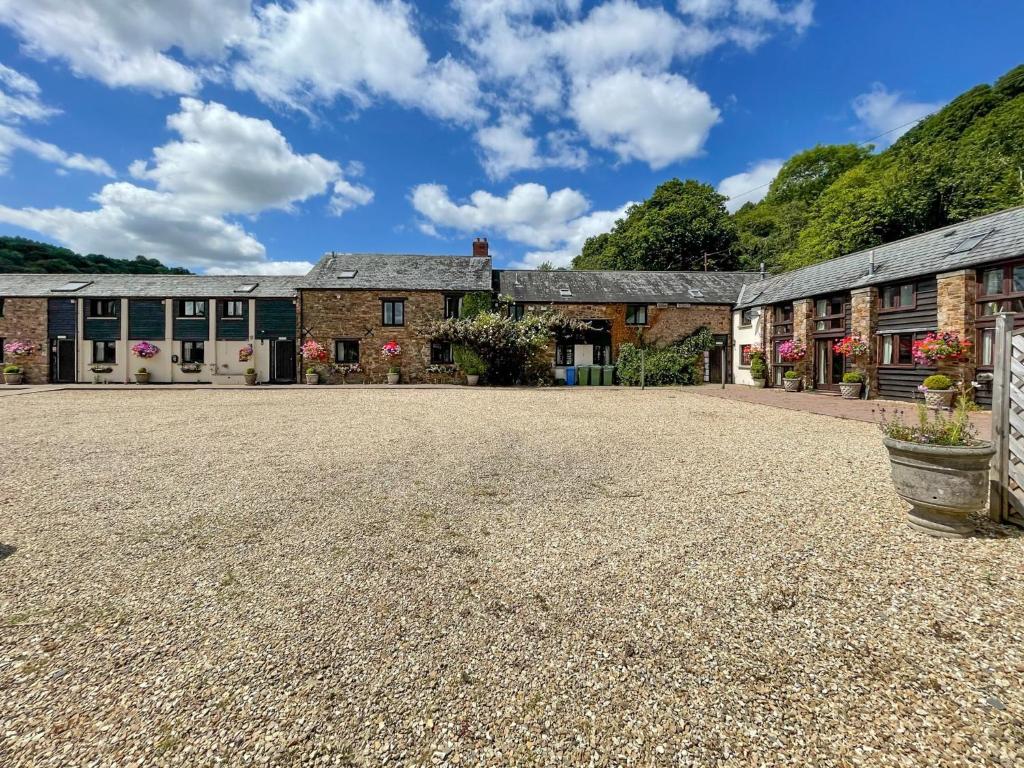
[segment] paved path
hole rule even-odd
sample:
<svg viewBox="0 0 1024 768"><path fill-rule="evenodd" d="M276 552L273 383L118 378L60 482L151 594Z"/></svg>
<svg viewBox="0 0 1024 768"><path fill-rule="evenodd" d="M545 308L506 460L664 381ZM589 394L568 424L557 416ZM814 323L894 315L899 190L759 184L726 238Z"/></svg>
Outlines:
<svg viewBox="0 0 1024 768"><path fill-rule="evenodd" d="M908 412L908 419L915 416L916 405L910 402L885 400L846 400L836 395L829 395L812 392L789 393L777 388L758 389L743 385L727 385L724 389L719 385L706 385L689 390L698 394L787 409L814 413L839 418L871 422L878 422L878 411L883 408L887 410L900 409ZM971 414L971 420L978 428L980 437L987 438L991 432L991 412L979 411Z"/></svg>

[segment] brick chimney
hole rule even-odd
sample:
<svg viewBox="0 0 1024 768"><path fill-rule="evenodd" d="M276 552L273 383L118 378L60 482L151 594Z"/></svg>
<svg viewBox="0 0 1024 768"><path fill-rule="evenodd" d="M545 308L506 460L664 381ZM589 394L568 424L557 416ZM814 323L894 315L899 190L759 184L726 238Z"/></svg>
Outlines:
<svg viewBox="0 0 1024 768"><path fill-rule="evenodd" d="M487 238L474 238L472 253L473 257L481 257L485 258L489 256L489 246Z"/></svg>

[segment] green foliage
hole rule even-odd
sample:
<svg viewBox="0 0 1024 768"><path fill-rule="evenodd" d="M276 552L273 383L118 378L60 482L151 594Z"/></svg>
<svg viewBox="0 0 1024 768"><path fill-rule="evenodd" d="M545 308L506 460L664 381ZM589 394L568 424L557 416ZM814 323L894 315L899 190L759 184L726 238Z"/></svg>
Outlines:
<svg viewBox="0 0 1024 768"><path fill-rule="evenodd" d="M20 366L13 364L9 364L3 367L3 374L9 374L13 375L22 373L22 369Z"/></svg>
<svg viewBox="0 0 1024 768"><path fill-rule="evenodd" d="M642 348L632 344L623 344L618 351L617 372L620 382L625 386L639 386L641 382L641 364L643 368L645 386L690 385L699 383L704 376L699 357L685 355L676 344L658 348L652 347Z"/></svg>
<svg viewBox="0 0 1024 768"><path fill-rule="evenodd" d="M933 390L948 390L952 388L953 384L952 380L947 376L940 374L936 374L929 376L923 381L923 385L926 389Z"/></svg>
<svg viewBox="0 0 1024 768"><path fill-rule="evenodd" d="M308 366L305 372L307 376L308 375L314 375L318 373L316 368L312 366Z"/></svg>
<svg viewBox="0 0 1024 768"><path fill-rule="evenodd" d="M750 374L753 379L767 379L767 366L764 352L759 350L751 353L750 370Z"/></svg>
<svg viewBox="0 0 1024 768"><path fill-rule="evenodd" d="M625 218L617 221L611 232L588 239L580 255L573 262L573 267L579 269L662 270L703 270L706 252L709 270L733 269L737 264L732 248L736 236L734 223L725 208L725 198L708 185L691 180L672 179L658 186L647 200L630 208Z"/></svg>
<svg viewBox="0 0 1024 768"><path fill-rule="evenodd" d="M784 372L784 378L789 379L797 379L801 378L801 374L795 370L791 369Z"/></svg>
<svg viewBox="0 0 1024 768"><path fill-rule="evenodd" d="M782 167L770 186L765 199L772 203L800 202L806 204L813 204L829 186L844 173L870 157L870 148L851 144L837 145L819 145L794 155Z"/></svg>
<svg viewBox="0 0 1024 768"><path fill-rule="evenodd" d="M486 373L487 369L487 364L480 356L470 349L462 346L455 346L453 349L453 358L455 363L462 372L468 375L482 375Z"/></svg>
<svg viewBox="0 0 1024 768"><path fill-rule="evenodd" d="M492 310L492 300L490 292L474 292L466 294L463 298L461 311L464 318L472 318L483 312L488 312Z"/></svg>
<svg viewBox="0 0 1024 768"><path fill-rule="evenodd" d="M115 259L96 254L80 255L68 249L19 237L0 237L0 273L54 273L191 274L188 270L181 268L168 268L156 259L150 259L140 255L133 259Z"/></svg>
<svg viewBox="0 0 1024 768"><path fill-rule="evenodd" d="M395 375L400 374L400 367L398 366L393 366L389 367L388 372L391 375Z"/></svg>
<svg viewBox="0 0 1024 768"><path fill-rule="evenodd" d="M904 420L904 411L897 409L890 415L883 407L880 412L880 428L885 436L897 440L922 444L955 447L970 447L978 444L977 429L969 420L970 413L979 408L969 399L966 385L961 383L953 416L948 418L937 410L931 416L925 404L919 403L917 407L917 423L908 425Z"/></svg>
<svg viewBox="0 0 1024 768"><path fill-rule="evenodd" d="M250 368L245 369L245 374L248 375L254 375L256 372L255 368L250 367Z"/></svg>
<svg viewBox="0 0 1024 768"><path fill-rule="evenodd" d="M683 355L688 357L700 354L715 347L716 343L714 335L708 327L705 326L698 329L688 336L673 343Z"/></svg>
<svg viewBox="0 0 1024 768"><path fill-rule="evenodd" d="M141 374L145 374L148 372L146 367L140 367L137 371L137 373Z"/></svg>
<svg viewBox="0 0 1024 768"><path fill-rule="evenodd" d="M571 338L589 329L589 324L570 318L556 311L531 312L518 321L502 312L482 312L473 318L453 318L425 324L422 331L434 341L445 342L466 348L477 354L487 366L488 382L498 384L531 384L550 383L551 377L550 344L557 338Z"/></svg>
<svg viewBox="0 0 1024 768"><path fill-rule="evenodd" d="M843 383L852 384L863 384L865 380L865 376L863 372L857 371L843 373L842 381Z"/></svg>

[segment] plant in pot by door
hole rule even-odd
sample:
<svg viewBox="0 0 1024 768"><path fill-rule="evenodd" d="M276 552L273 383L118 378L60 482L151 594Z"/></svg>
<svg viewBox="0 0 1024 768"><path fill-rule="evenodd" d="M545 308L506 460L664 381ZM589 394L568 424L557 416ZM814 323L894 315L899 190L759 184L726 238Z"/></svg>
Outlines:
<svg viewBox="0 0 1024 768"><path fill-rule="evenodd" d="M5 384L10 385L17 385L22 383L23 377L23 371L22 367L14 364L8 364L3 369L3 376Z"/></svg>
<svg viewBox="0 0 1024 768"><path fill-rule="evenodd" d="M455 362L458 367L466 376L466 384L470 386L478 385L479 377L487 372L487 365L485 361L473 351L465 347L458 346L453 349L453 357Z"/></svg>
<svg viewBox="0 0 1024 768"><path fill-rule="evenodd" d="M842 381L840 384L840 391L843 399L859 399L864 383L865 377L864 373L857 371L852 371L843 374Z"/></svg>
<svg viewBox="0 0 1024 768"><path fill-rule="evenodd" d="M137 371L135 376L137 384L148 384L150 380L150 374L146 367L140 367Z"/></svg>
<svg viewBox="0 0 1024 768"><path fill-rule="evenodd" d="M961 383L954 412L951 418L936 411L930 419L928 407L919 403L917 423L906 425L899 410L890 418L882 410L881 425L885 445L889 453L893 481L897 494L911 506L907 521L914 530L940 537L965 537L974 531L967 515L983 508L987 503L990 461L996 450L990 443L976 439L976 431L969 421L969 414L976 406L968 399L968 387Z"/></svg>
<svg viewBox="0 0 1024 768"><path fill-rule="evenodd" d="M301 351L303 359L310 363L326 363L328 359L328 353L326 348L314 339L310 338L302 344ZM316 367L309 365L306 370L305 380L307 385L314 385L318 383L319 379L319 375Z"/></svg>
<svg viewBox="0 0 1024 768"><path fill-rule="evenodd" d="M794 364L794 368L785 372L783 379L784 387L786 392L796 392L800 391L802 380L802 367L807 354L807 349L805 344L795 342L789 339L778 346L778 357L784 362Z"/></svg>
<svg viewBox="0 0 1024 768"><path fill-rule="evenodd" d="M319 380L319 375L316 368L310 366L306 368L305 375L305 383L308 385L314 385L318 384Z"/></svg>
<svg viewBox="0 0 1024 768"><path fill-rule="evenodd" d="M918 389L923 393L926 407L940 409L947 409L951 407L955 393L952 380L947 376L940 374L935 374L926 378Z"/></svg>
<svg viewBox="0 0 1024 768"><path fill-rule="evenodd" d="M750 374L753 380L753 386L756 388L764 388L766 384L767 370L767 366L764 353L760 348L756 348L751 351L750 368Z"/></svg>
<svg viewBox="0 0 1024 768"><path fill-rule="evenodd" d="M257 378L257 374L255 368L250 367L245 370L244 375L244 381L246 386L255 386Z"/></svg>
<svg viewBox="0 0 1024 768"><path fill-rule="evenodd" d="M387 376L387 383L394 386L400 382L400 367L396 364L398 359L401 355L402 349L396 340L391 340L384 343L381 348L381 354L384 359L392 363L389 368Z"/></svg>

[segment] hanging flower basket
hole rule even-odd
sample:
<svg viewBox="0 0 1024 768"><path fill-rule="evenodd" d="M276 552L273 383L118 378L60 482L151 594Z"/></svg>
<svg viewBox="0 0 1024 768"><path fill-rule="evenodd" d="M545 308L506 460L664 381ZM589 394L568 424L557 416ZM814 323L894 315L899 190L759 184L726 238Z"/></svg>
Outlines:
<svg viewBox="0 0 1024 768"><path fill-rule="evenodd" d="M869 352L869 344L856 334L842 338L833 345L833 352L853 359L867 356Z"/></svg>
<svg viewBox="0 0 1024 768"><path fill-rule="evenodd" d="M939 333L930 333L924 338L913 343L913 357L916 363L922 365L933 365L940 362L966 362L969 358L972 342L966 339L962 339L956 332L946 331Z"/></svg>
<svg viewBox="0 0 1024 768"><path fill-rule="evenodd" d="M239 349L238 358L239 362L246 362L250 361L254 353L254 349L252 344L247 344Z"/></svg>
<svg viewBox="0 0 1024 768"><path fill-rule="evenodd" d="M131 347L132 354L143 359L150 359L156 356L159 352L159 348L153 344L143 341L135 344Z"/></svg>
<svg viewBox="0 0 1024 768"><path fill-rule="evenodd" d="M805 344L799 343L789 340L779 345L778 352L781 361L794 363L803 361L806 357L807 353L807 348Z"/></svg>
<svg viewBox="0 0 1024 768"><path fill-rule="evenodd" d="M34 353L36 349L35 345L26 341L15 340L5 344L3 348L6 356L15 357L23 357L28 356Z"/></svg>
<svg viewBox="0 0 1024 768"><path fill-rule="evenodd" d="M381 350L382 357L386 359L393 359L398 357L402 354L402 349L399 343L395 340L391 340L382 345Z"/></svg>
<svg viewBox="0 0 1024 768"><path fill-rule="evenodd" d="M302 356L306 361L320 363L327 362L328 358L328 353L326 347L313 339L308 339L301 347Z"/></svg>

